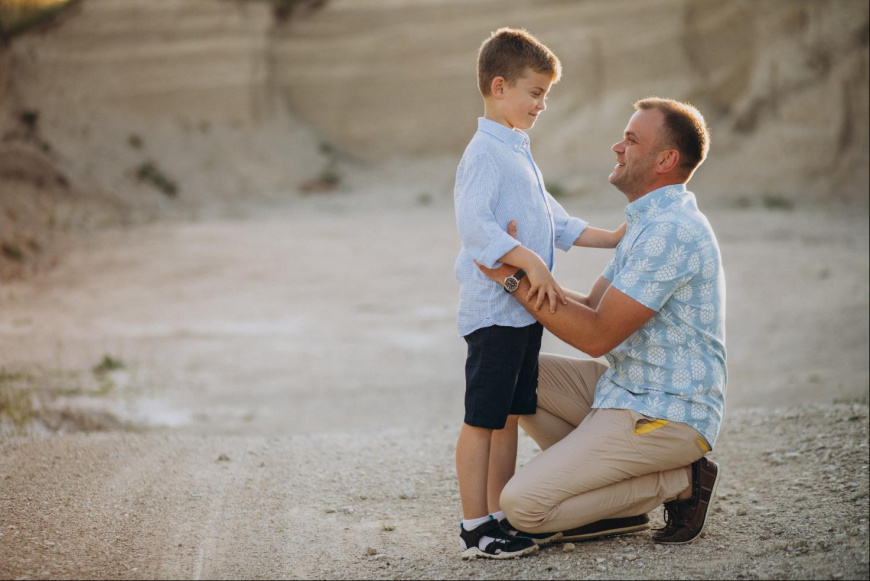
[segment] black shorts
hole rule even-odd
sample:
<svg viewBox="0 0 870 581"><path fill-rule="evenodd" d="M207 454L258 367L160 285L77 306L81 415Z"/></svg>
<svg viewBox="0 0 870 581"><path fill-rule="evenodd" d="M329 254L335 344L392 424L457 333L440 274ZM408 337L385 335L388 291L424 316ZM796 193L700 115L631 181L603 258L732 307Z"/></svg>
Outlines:
<svg viewBox="0 0 870 581"><path fill-rule="evenodd" d="M538 362L543 330L542 324L537 323L520 328L493 326L482 328L464 337L468 345L466 365L465 423L471 426L489 429L504 429L508 415L530 415L536 413L537 403Z"/></svg>

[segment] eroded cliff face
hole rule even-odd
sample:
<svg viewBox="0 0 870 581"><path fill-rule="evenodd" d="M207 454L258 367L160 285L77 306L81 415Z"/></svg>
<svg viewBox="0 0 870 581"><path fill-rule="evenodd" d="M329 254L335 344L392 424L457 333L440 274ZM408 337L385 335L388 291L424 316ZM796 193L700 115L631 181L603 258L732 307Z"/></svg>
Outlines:
<svg viewBox="0 0 870 581"><path fill-rule="evenodd" d="M167 215L197 216L234 214L255 198L265 200L295 195L301 182L317 175L326 162L319 149L320 139L304 124L295 119L269 85L268 43L275 20L273 3L236 0L84 0L37 27L0 44L0 281L26 274L56 261L57 237L65 229L140 221Z"/></svg>
<svg viewBox="0 0 870 581"><path fill-rule="evenodd" d="M712 155L692 186L730 197L775 194L788 197L841 198L867 205L868 192L868 4L833 0L755 0L682 0L560 1L482 0L472 3L444 0L333 0L321 11L279 28L269 49L275 64L272 80L295 112L357 155L372 159L405 155L460 154L482 109L475 82L475 61L478 44L499 26L525 27L558 53L564 65L563 81L552 90L549 108L532 132L534 152L547 177L572 189L595 191L602 189L614 159L608 147L619 138L636 99L655 94L694 102L707 116L713 131Z"/></svg>
<svg viewBox="0 0 870 581"><path fill-rule="evenodd" d="M170 202L134 176L149 161L179 183L182 193L172 205L199 197L233 198L255 191L296 191L300 182L317 174L327 162L317 149L323 140L364 160L440 156L458 160L482 110L475 77L476 49L491 30L504 25L528 28L561 57L565 72L532 136L535 156L549 180L570 191L603 192L614 159L609 146L618 139L637 99L651 94L689 100L706 113L714 133L711 157L695 178L694 189L734 198L764 194L822 199L839 198L868 205L868 5L844 0L731 0L607 0L526 2L522 0L312 0L283 4L247 0L85 0L51 24L14 39L2 57L0 98L6 135L33 129L20 126L21 113L37 112L39 137L50 148L33 155L50 156L73 184L148 201L155 212Z"/></svg>

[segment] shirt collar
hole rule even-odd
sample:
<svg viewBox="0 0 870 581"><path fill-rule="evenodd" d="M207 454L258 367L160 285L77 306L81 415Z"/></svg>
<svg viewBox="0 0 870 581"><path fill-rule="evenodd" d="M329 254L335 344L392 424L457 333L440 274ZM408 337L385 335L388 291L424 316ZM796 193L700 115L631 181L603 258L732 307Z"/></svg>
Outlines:
<svg viewBox="0 0 870 581"><path fill-rule="evenodd" d="M478 120L478 130L493 136L503 142L516 148L524 147L528 148L530 141L528 135L519 130L511 129L497 122L481 117Z"/></svg>
<svg viewBox="0 0 870 581"><path fill-rule="evenodd" d="M675 200L684 198L687 193L686 184L673 184L667 186L661 187L646 194L625 207L625 213L628 223L632 224L637 222L642 218L647 215L651 217L656 214Z"/></svg>

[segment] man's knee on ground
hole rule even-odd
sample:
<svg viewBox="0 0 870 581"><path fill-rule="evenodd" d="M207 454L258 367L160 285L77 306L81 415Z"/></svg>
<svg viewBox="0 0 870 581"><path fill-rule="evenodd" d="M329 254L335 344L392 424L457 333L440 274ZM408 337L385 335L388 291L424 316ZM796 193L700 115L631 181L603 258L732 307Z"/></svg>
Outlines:
<svg viewBox="0 0 870 581"><path fill-rule="evenodd" d="M549 510L537 503L530 501L531 496L515 478L508 482L502 492L499 503L502 510L511 524L521 531L533 533L538 532L538 528L542 526Z"/></svg>

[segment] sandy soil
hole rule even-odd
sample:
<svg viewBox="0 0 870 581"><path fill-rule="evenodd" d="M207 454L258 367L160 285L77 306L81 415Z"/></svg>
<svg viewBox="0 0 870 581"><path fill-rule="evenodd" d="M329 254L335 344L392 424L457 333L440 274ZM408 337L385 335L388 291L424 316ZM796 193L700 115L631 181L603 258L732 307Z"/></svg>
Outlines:
<svg viewBox="0 0 870 581"><path fill-rule="evenodd" d="M645 535L548 549L531 558L509 563L460 562L455 537L459 508L452 456L461 411L463 342L455 334L452 264L457 247L450 200L437 195L451 176L432 178L425 190L409 191L402 180L374 191L378 176L358 173L354 191L261 208L240 219L166 223L82 234L60 266L37 279L0 288L0 390L37 389L34 411L44 419L17 433L8 417L0 420L0 578L347 578L868 578L868 239L866 214L799 207L793 211L706 206L720 240L728 281L729 409L715 457L725 469L716 510L705 538L685 548L656 548ZM557 276L568 286L587 289L609 258L608 252L584 250L560 257ZM614 227L621 219L621 201L614 198L569 198L565 207L595 224ZM521 464L537 452L532 441L522 437ZM567 354L572 350L549 337L544 349ZM114 428L102 434L82 428Z"/></svg>

